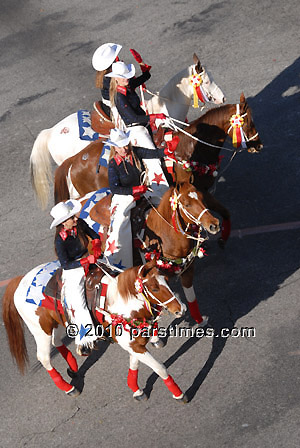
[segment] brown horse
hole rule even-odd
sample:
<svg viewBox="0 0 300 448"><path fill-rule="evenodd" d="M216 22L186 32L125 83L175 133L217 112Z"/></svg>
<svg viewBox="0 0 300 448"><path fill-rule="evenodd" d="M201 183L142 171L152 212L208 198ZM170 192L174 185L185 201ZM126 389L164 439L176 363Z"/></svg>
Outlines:
<svg viewBox="0 0 300 448"><path fill-rule="evenodd" d="M240 122L242 134L244 138L244 149L251 153L256 153L260 152L263 146L253 121L251 110L242 92L240 97L240 101L239 105L233 104L223 105L217 108L211 109L199 118L190 123L185 132L179 131L175 134L179 136L180 139L175 152L176 158L182 163L174 165L178 180L185 181L184 167L188 167L188 171L192 170L194 177L194 184L197 189L208 189L212 187L215 181L220 164L219 154L228 135L233 139L234 128L231 124L231 118L236 117Z"/></svg>
<svg viewBox="0 0 300 448"><path fill-rule="evenodd" d="M71 198L69 197L77 196L82 197L91 192L96 191L102 188L109 187L108 178L108 171L106 167L98 165L100 156L103 148L103 142L96 141L91 143L84 149L77 154L67 159L55 170L54 183L54 197L55 203Z"/></svg>
<svg viewBox="0 0 300 448"><path fill-rule="evenodd" d="M146 220L146 226L143 247L146 252L146 260L153 256L156 260L157 266L167 275L180 275L181 282L187 299L191 316L199 323L203 322L199 310L193 286L194 261L197 256L202 257L203 253L201 245L205 239L200 235L203 230L214 235L220 231L219 220L210 213L207 207L211 205L215 206L215 199L207 192L199 192L190 182L185 182L169 189L164 195L157 209L153 207ZM104 202L100 201L90 210L90 218L105 226L109 223L102 218L108 215L109 203L105 197Z"/></svg>
<svg viewBox="0 0 300 448"><path fill-rule="evenodd" d="M95 307L95 319L98 323L99 313L103 315L103 321L94 328L98 337L102 336L104 327L109 332L111 336L124 350L128 351L130 358L130 367L128 372L127 383L133 392L133 397L139 400L147 398L143 391L139 387L137 382L139 361L149 366L159 375L177 400L186 402L186 398L163 364L157 361L146 349L146 345L157 325L157 320L162 309L167 309L176 316L181 316L187 309L170 289L164 277L157 269L154 262L150 262L145 265L128 269L117 277L104 276L107 289L104 308ZM29 286L33 284L41 265L28 273L23 277L18 277L10 281L4 294L2 303L3 319L7 333L11 354L15 359L22 374L28 360L23 325L25 323L35 339L37 346L37 357L47 371L57 387L71 396L78 396L81 392L65 380L52 365L50 357L51 341L66 360L69 367L68 372L71 377L75 377L78 371L77 360L63 343L62 339L66 333L64 313L59 314L53 305L53 310L40 306L40 301L45 299L41 292L36 304L27 302L26 295ZM97 267L88 274L86 281L87 296L95 296L103 280L103 273L101 268Z"/></svg>

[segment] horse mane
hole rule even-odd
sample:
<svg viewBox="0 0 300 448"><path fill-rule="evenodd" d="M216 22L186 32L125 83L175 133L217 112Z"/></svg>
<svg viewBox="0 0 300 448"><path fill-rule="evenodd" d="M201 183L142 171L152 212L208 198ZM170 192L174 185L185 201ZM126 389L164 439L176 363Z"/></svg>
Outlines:
<svg viewBox="0 0 300 448"><path fill-rule="evenodd" d="M182 70L176 74L168 81L166 85L162 87L162 88L159 92L160 96L162 96L172 88L173 91L174 87L175 86L176 86L182 82L182 79L186 78L191 72L191 66L188 67Z"/></svg>
<svg viewBox="0 0 300 448"><path fill-rule="evenodd" d="M136 296L135 283L138 273L138 267L135 267L128 269L120 274L119 274L117 282L117 288L119 293L125 302L128 302L130 296Z"/></svg>
<svg viewBox="0 0 300 448"><path fill-rule="evenodd" d="M159 204L157 208L157 211L166 219L168 219L169 216L171 216L172 211L171 209L169 200L172 195L174 191L175 187L170 187L163 195Z"/></svg>
<svg viewBox="0 0 300 448"><path fill-rule="evenodd" d="M204 114L190 123L190 125L188 128L188 132L192 133L193 134L196 130L197 125L200 123L204 123L210 125L214 125L218 126L218 124L223 122L224 118L224 117L230 108L235 107L235 104L227 104L216 107L215 107L209 110Z"/></svg>

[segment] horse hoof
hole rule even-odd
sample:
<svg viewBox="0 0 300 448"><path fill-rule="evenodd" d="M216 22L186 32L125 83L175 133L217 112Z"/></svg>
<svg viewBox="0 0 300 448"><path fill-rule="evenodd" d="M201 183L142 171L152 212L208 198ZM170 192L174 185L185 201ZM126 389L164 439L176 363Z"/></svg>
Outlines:
<svg viewBox="0 0 300 448"><path fill-rule="evenodd" d="M183 394L183 397L177 399L175 400L181 403L185 404L189 402L188 398L186 394Z"/></svg>
<svg viewBox="0 0 300 448"><path fill-rule="evenodd" d="M162 348L167 344L161 339L160 339L156 342L151 342L151 344L154 348L158 349Z"/></svg>
<svg viewBox="0 0 300 448"><path fill-rule="evenodd" d="M80 395L81 393L80 391L73 386L73 388L68 392L66 392L67 395L71 397L75 397L74 398Z"/></svg>
<svg viewBox="0 0 300 448"><path fill-rule="evenodd" d="M205 316L205 315L201 317L203 318L202 322L198 323L198 327L202 328L206 326L207 325L209 320L209 316Z"/></svg>
<svg viewBox="0 0 300 448"><path fill-rule="evenodd" d="M78 375L78 370L77 372L72 370L73 369L68 368L67 370L67 374L68 374L70 378L76 378Z"/></svg>
<svg viewBox="0 0 300 448"><path fill-rule="evenodd" d="M223 238L219 238L218 240L218 244L221 249L225 249L226 242Z"/></svg>
<svg viewBox="0 0 300 448"><path fill-rule="evenodd" d="M144 392L140 395L138 395L133 397L135 400L140 402L141 401L147 401L148 399L148 397Z"/></svg>

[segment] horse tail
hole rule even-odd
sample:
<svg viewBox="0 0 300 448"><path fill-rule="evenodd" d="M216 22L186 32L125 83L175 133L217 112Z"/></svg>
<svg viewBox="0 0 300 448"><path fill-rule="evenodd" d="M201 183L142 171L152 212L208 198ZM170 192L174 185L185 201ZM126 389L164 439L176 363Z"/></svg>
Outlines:
<svg viewBox="0 0 300 448"><path fill-rule="evenodd" d="M67 180L69 168L71 164L71 163L70 159L66 159L60 166L56 168L54 176L54 200L55 204L59 203L59 202L67 200L70 198L70 194L68 186L68 182Z"/></svg>
<svg viewBox="0 0 300 448"><path fill-rule="evenodd" d="M42 208L45 209L47 205L50 191L49 185L51 181L51 161L47 141L48 143L49 135L52 129L45 129L40 132L34 143L31 154L30 159L30 169L31 181L33 188L40 203Z"/></svg>
<svg viewBox="0 0 300 448"><path fill-rule="evenodd" d="M2 304L2 315L7 334L11 354L15 360L20 371L23 375L27 362L28 364L28 356L24 333L24 323L15 306L14 301L14 294L23 276L19 276L12 279L9 283L4 294Z"/></svg>

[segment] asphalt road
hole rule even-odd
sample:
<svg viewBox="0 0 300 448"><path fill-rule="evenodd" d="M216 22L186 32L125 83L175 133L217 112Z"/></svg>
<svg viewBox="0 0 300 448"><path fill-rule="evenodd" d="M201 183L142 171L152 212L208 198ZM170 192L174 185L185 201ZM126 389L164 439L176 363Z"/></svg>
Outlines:
<svg viewBox="0 0 300 448"><path fill-rule="evenodd" d="M195 51L225 93L229 103L237 102L243 90L252 108L255 123L265 146L259 155L241 154L236 157L217 186L216 197L231 210L233 230L251 228L253 233L231 238L223 252L213 240L209 247L209 257L198 261L195 287L202 312L210 316L210 325L213 329L255 327L255 337L169 338L167 347L154 353L166 366L191 401L185 405L175 402L161 380L146 367L141 365L139 380L149 396L148 402L135 403L126 384L129 356L118 347L102 345L101 350L85 361L80 358L83 392L77 399L67 397L55 387L36 359L34 339L26 332L30 366L24 378L20 375L11 359L2 323L0 327L1 354L0 367L0 447L44 447L116 446L217 447L298 448L300 444L299 321L299 177L300 164L298 139L300 111L299 94L300 45L299 30L300 3L296 0L195 1L136 1L116 2L72 1L2 0L0 19L0 91L1 161L0 165L1 211L0 230L1 252L0 285L8 278L25 273L38 264L54 259L53 232L49 230L51 204L42 212L35 200L29 179L29 159L33 143L38 133L81 108L90 108L98 93L94 85L94 72L90 62L94 50L103 42L117 42L123 44L122 57L128 62L133 62L128 48L136 48L153 68L148 87L155 92L175 73L192 63L192 56ZM65 375L65 362L54 354L54 366ZM191 110L189 119L199 116L199 111ZM167 325L173 321L166 316L162 324ZM230 154L224 152L226 162Z"/></svg>

